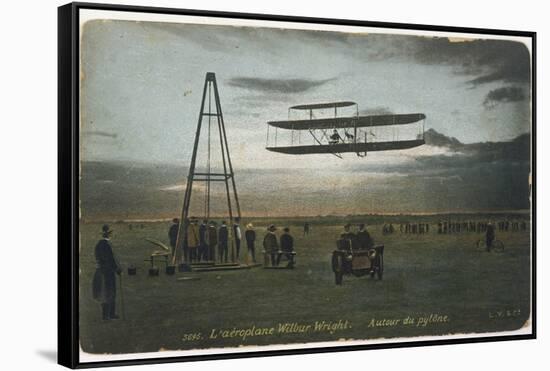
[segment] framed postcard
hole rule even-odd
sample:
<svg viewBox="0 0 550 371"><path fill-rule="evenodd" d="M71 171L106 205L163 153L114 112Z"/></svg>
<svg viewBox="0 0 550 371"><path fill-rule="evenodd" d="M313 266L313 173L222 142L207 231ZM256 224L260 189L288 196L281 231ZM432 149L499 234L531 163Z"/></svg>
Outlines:
<svg viewBox="0 0 550 371"><path fill-rule="evenodd" d="M535 292L535 36L533 32L467 28L78 3L59 7L59 363L72 368L198 360L536 338Z"/></svg>

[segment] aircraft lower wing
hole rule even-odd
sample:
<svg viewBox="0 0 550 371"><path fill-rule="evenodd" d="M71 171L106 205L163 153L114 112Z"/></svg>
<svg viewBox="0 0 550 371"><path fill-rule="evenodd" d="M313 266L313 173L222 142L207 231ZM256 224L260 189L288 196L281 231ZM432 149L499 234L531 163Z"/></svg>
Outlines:
<svg viewBox="0 0 550 371"><path fill-rule="evenodd" d="M307 145L297 146L275 147L266 147L267 150L274 152L297 155L310 154L322 154L345 153L370 152L375 151L398 150L413 148L425 144L424 139L419 139L417 140L395 141L362 143L344 143L321 145Z"/></svg>

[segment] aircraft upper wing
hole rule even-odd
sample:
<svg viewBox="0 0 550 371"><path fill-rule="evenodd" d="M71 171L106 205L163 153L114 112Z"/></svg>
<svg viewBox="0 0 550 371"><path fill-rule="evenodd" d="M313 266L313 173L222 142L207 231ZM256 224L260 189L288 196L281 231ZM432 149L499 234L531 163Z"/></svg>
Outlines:
<svg viewBox="0 0 550 371"><path fill-rule="evenodd" d="M421 113L411 113L413 114L376 115L353 117L344 117L302 120L271 121L267 122L269 126L285 129L299 130L322 129L362 127L379 126L402 125L417 122L426 118L425 114Z"/></svg>

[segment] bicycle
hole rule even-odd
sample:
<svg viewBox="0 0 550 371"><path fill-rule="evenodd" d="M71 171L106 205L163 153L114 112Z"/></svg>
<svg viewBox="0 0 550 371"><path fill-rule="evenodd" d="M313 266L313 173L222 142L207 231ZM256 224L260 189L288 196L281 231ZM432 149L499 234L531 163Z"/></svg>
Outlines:
<svg viewBox="0 0 550 371"><path fill-rule="evenodd" d="M504 248L504 245L502 241L496 239L492 241L490 248L490 250L499 253L503 252ZM487 242L485 238L482 238L477 241L476 245L478 250L487 250Z"/></svg>

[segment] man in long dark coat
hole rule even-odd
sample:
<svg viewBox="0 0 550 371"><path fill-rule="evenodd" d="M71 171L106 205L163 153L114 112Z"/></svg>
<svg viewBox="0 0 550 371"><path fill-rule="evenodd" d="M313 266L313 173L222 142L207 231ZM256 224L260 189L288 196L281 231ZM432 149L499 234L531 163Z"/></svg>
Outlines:
<svg viewBox="0 0 550 371"><path fill-rule="evenodd" d="M95 248L95 255L97 266L93 281L93 297L101 303L102 311L102 319L107 320L118 319L115 309L116 295L116 278L115 274L121 275L121 269L119 264L116 260L114 256L110 239L112 232L108 225L103 225L102 230L103 237L97 244Z"/></svg>

